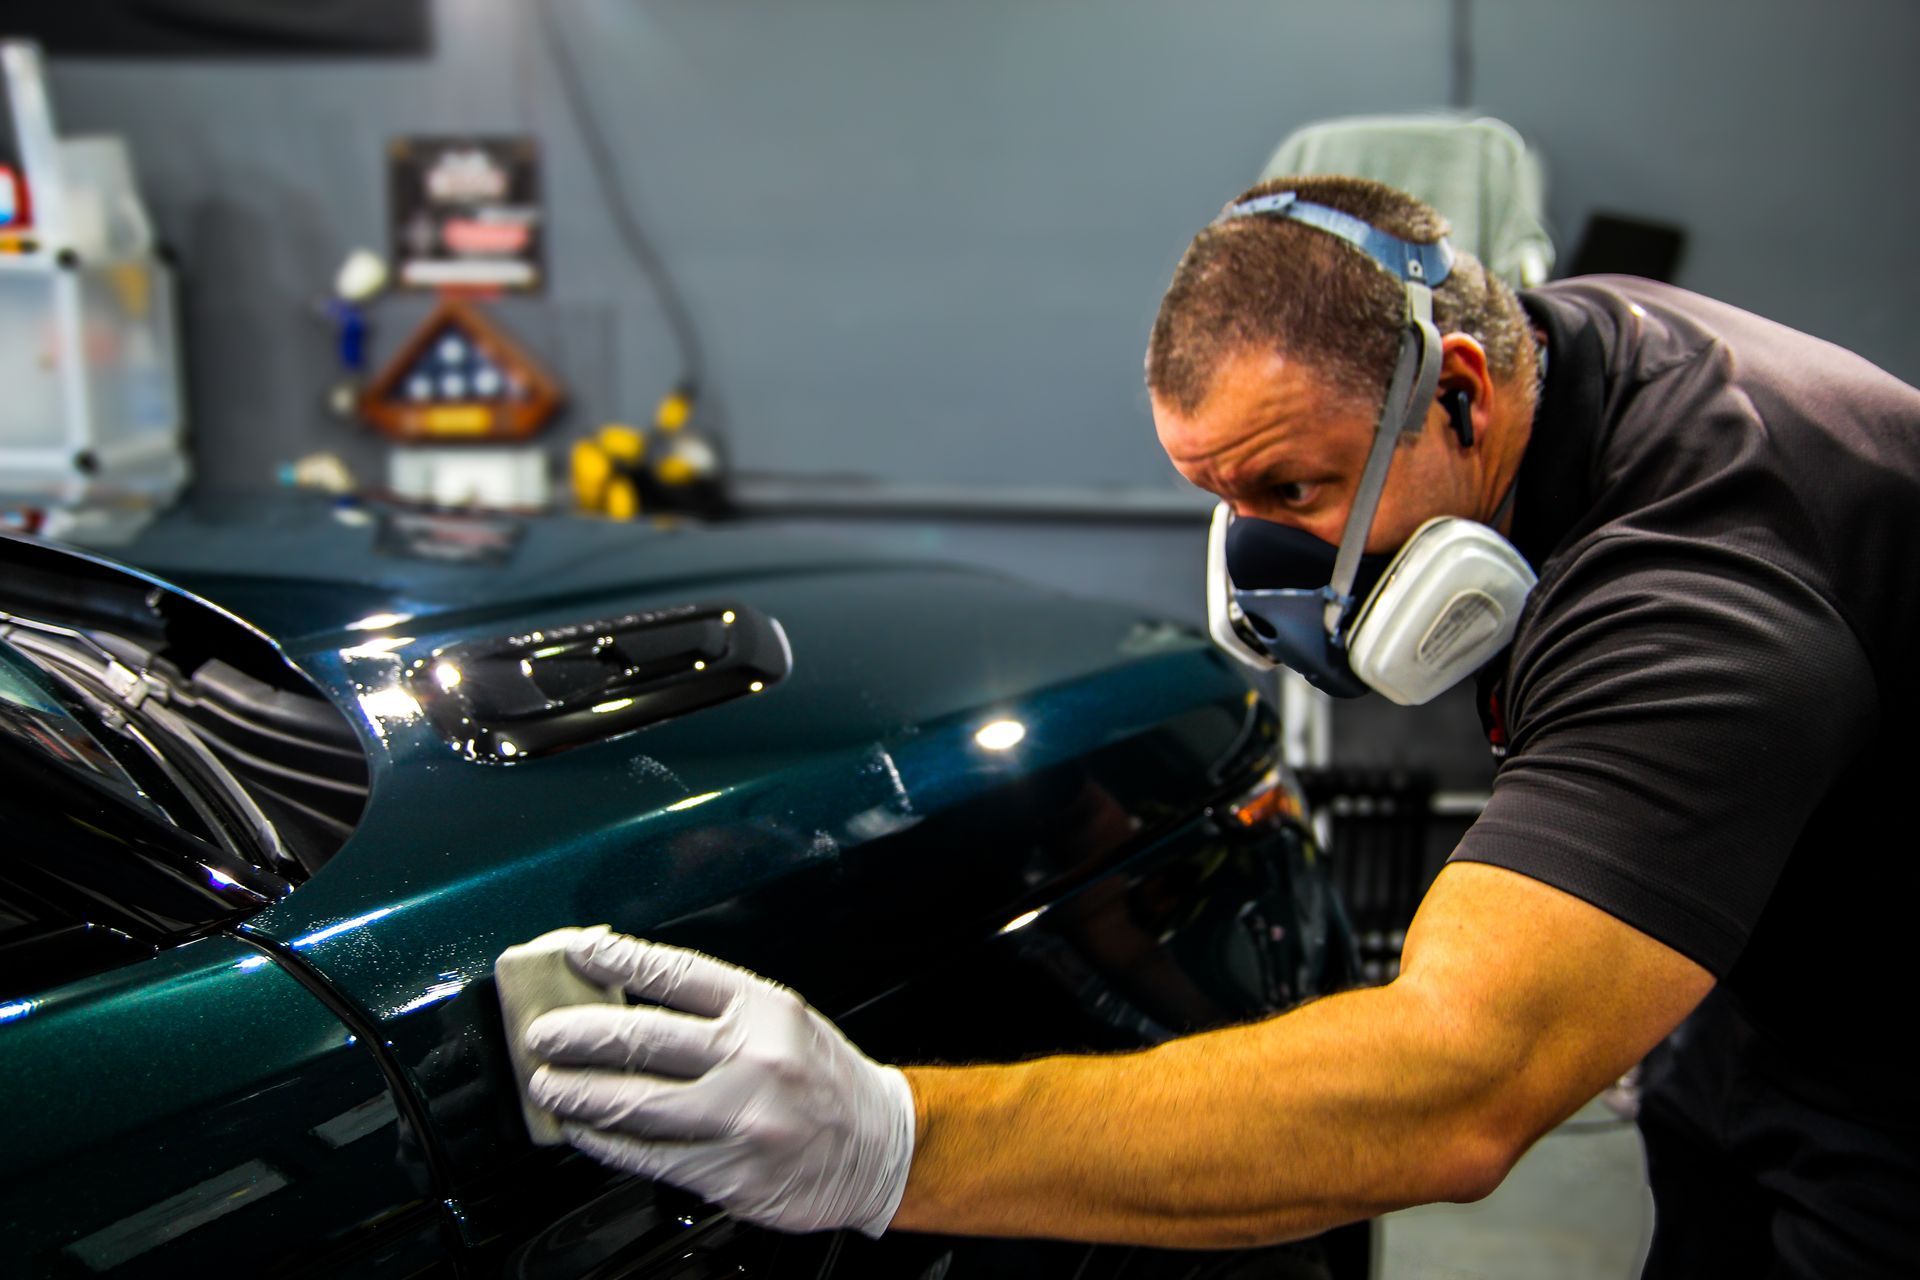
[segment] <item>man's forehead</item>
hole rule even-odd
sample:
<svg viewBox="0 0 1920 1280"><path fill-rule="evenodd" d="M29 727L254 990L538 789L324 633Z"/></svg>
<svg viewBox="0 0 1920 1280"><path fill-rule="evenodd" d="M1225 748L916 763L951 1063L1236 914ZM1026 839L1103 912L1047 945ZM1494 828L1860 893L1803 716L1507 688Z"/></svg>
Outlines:
<svg viewBox="0 0 1920 1280"><path fill-rule="evenodd" d="M1214 374L1205 399L1188 414L1156 401L1156 421L1163 446L1176 464L1207 465L1209 470L1232 471L1252 464L1267 468L1293 457L1321 452L1326 447L1328 432L1318 429L1326 420L1327 399L1323 385L1300 365L1275 352L1249 350L1224 357Z"/></svg>

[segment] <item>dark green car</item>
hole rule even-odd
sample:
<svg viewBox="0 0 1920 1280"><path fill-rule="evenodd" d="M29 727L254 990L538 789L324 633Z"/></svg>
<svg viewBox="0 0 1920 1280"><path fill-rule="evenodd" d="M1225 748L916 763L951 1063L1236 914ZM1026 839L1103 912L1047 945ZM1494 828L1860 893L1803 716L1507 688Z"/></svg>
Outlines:
<svg viewBox="0 0 1920 1280"><path fill-rule="evenodd" d="M685 1196L527 1141L509 1074L490 968L501 949L558 926L596 923L709 951L791 983L878 1058L943 1062L1126 1048L1271 1011L1347 981L1352 949L1289 780L1276 769L1273 716L1226 660L1190 629L973 571L861 553L746 529L701 531L280 502L178 514L108 560L21 538L0 538L0 821L0 1274L11 1276L1013 1276L1343 1276L1365 1236L1217 1256L925 1237L785 1237L736 1224Z"/></svg>

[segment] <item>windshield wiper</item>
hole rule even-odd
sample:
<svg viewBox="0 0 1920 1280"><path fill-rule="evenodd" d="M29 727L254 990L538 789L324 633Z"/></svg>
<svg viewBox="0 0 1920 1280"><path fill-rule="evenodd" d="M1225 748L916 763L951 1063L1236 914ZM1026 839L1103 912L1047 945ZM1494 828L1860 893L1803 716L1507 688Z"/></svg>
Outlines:
<svg viewBox="0 0 1920 1280"><path fill-rule="evenodd" d="M137 671L89 634L72 628L0 611L0 635L84 699L104 727L134 743L190 805L216 843L248 869L303 878L301 866L285 846L276 828L241 784L200 737L194 725L167 705L173 694L171 683L148 668ZM148 734L156 734L177 750L173 754L162 750Z"/></svg>

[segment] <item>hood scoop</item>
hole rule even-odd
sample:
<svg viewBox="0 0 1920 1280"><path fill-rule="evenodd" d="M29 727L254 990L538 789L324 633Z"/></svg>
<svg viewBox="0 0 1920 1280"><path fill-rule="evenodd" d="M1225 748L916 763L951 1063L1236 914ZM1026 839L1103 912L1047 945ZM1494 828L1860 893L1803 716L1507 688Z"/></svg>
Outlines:
<svg viewBox="0 0 1920 1280"><path fill-rule="evenodd" d="M478 763L509 764L595 742L772 687L791 672L791 650L778 621L740 603L690 605L569 624L439 649L408 673L408 688L457 755Z"/></svg>

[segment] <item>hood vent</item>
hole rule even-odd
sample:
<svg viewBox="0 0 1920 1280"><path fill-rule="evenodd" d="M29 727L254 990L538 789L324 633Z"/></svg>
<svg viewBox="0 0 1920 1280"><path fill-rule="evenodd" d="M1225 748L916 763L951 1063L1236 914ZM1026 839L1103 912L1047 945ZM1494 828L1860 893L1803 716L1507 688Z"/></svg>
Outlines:
<svg viewBox="0 0 1920 1280"><path fill-rule="evenodd" d="M598 741L729 700L770 689L791 671L791 649L777 620L741 604L701 604L576 623L439 649L408 673L409 689L456 752L474 762L509 764Z"/></svg>

